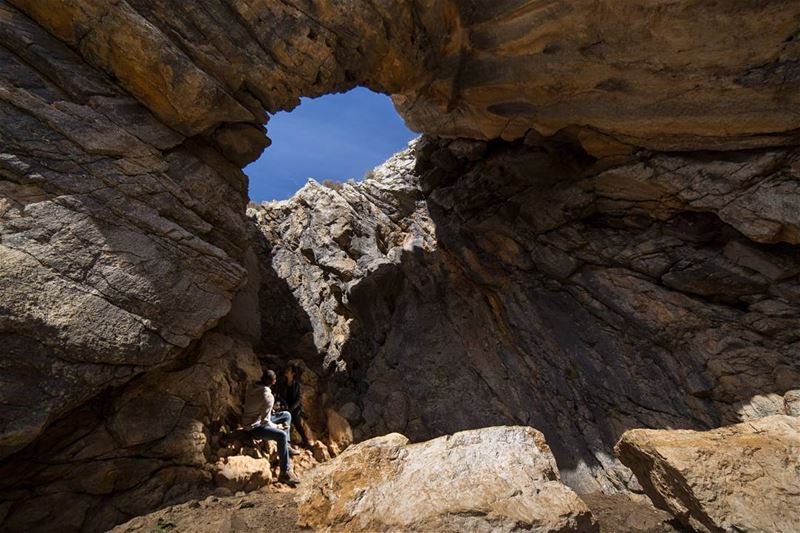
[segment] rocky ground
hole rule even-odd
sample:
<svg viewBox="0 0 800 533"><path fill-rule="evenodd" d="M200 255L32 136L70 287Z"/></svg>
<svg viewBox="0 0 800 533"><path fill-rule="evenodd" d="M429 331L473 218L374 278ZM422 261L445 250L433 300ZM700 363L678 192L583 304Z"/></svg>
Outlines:
<svg viewBox="0 0 800 533"><path fill-rule="evenodd" d="M224 483L213 494L136 518L111 530L115 533L166 531L197 533L268 531L291 533L298 531L364 532L385 531L467 531L531 529L535 531L622 533L680 533L671 514L656 509L642 496L591 494L578 497L558 481L559 475L549 450L540 433L530 428L493 428L458 434L411 446L401 434L382 437L351 447L337 460L308 469L308 457L302 456L294 464L303 481L297 489L249 474L249 482L261 484L259 488L240 482L237 488L249 490L233 494L231 486ZM265 457L251 460L269 470L269 458ZM233 454L232 458L250 457Z"/></svg>
<svg viewBox="0 0 800 533"><path fill-rule="evenodd" d="M163 532L186 533L234 533L259 532L267 530L277 533L297 533L314 531L310 528L297 525L298 509L293 490L263 490L240 496L221 497L210 496L203 500L194 500L137 518L112 529L111 533L159 533ZM601 533L679 533L683 531L670 525L671 516L655 509L648 503L634 501L625 496L611 496L598 494L581 497L597 519Z"/></svg>
<svg viewBox="0 0 800 533"><path fill-rule="evenodd" d="M580 496L596 519L600 527L600 533L682 533L686 532L673 516L668 512L655 508L649 500L640 496L634 497L627 495L609 495L601 493L594 493Z"/></svg>
<svg viewBox="0 0 800 533"><path fill-rule="evenodd" d="M293 491L263 490L244 495L225 497L209 496L202 500L193 500L186 503L170 507L132 520L109 530L113 533L235 533L271 531L285 533L307 532L312 530L295 525L298 517Z"/></svg>
<svg viewBox="0 0 800 533"><path fill-rule="evenodd" d="M704 432L680 430L632 430L625 433L616 448L621 462L631 468L647 494L586 494L578 496L562 482L555 460L542 434L533 428L503 426L462 432L419 443L410 443L406 437L395 433L353 445L334 459L315 465L306 451L294 464L303 481L296 489L277 483L240 467L239 478L228 476L212 495L131 520L114 531L254 531L268 523L278 531L312 530L333 533L365 533L378 531L431 532L535 531L569 533L662 533L735 531L760 532L789 532L800 522L796 506L800 477L800 419L792 416L775 416ZM270 472L269 458L246 458Z"/></svg>

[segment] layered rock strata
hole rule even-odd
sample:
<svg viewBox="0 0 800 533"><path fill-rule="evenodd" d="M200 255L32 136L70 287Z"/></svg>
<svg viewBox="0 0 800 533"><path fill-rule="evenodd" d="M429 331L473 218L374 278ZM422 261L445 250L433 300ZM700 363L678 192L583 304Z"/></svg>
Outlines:
<svg viewBox="0 0 800 533"><path fill-rule="evenodd" d="M800 418L778 415L704 432L681 430L631 430L624 434L617 447L621 460L632 469L652 501L675 516L685 525L695 531L706 532L738 531L763 532L795 531L800 523Z"/></svg>
<svg viewBox="0 0 800 533"><path fill-rule="evenodd" d="M383 531L500 532L526 530L541 532L598 532L598 527L587 507L575 493L561 483L555 461L541 434L532 428L516 427L497 427L462 432L413 445L401 434L391 434L354 445L337 458L317 468L301 486L298 495L298 524L329 532L362 532Z"/></svg>
<svg viewBox="0 0 800 533"><path fill-rule="evenodd" d="M774 1L729 5L691 1L653 3L645 0L559 1L550 0L389 2L323 1L210 0L174 5L159 0L129 0L110 4L93 0L15 0L11 2L110 75L170 127L186 135L209 134L231 155L244 158L265 144L259 129L265 113L296 106L299 95L313 96L363 85L395 95L399 109L415 128L436 135L515 139L533 128L546 135L577 124L648 148L706 148L760 146L796 141L800 10L794 3Z"/></svg>
<svg viewBox="0 0 800 533"><path fill-rule="evenodd" d="M243 211L246 200L246 177L203 140L187 141L107 78L89 66L79 55L4 2L0 5L3 77L0 81L0 174L1 291L0 328L3 342L0 429L0 456L4 457L31 442L50 424L109 388L121 386L138 375L174 359L230 310L232 297L246 276L238 261L247 245Z"/></svg>

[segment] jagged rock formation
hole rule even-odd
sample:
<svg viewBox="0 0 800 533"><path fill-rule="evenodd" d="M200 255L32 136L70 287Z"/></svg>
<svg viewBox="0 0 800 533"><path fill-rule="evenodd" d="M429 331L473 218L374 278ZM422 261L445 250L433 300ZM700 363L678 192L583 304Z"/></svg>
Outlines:
<svg viewBox="0 0 800 533"><path fill-rule="evenodd" d="M760 151L737 155L730 161L704 154L636 155L595 160L569 145L423 143L398 155L360 184L343 184L337 191L311 182L292 199L250 211L268 243L272 269L285 283L289 298L280 307L297 313L271 317L264 330L279 332L272 338L287 350L296 339L314 337L303 355L339 369L342 376L331 384L331 405L350 421L357 440L398 430L417 441L466 428L498 424L528 424L542 429L555 453L564 481L583 492L639 489L613 455L613 446L626 429L638 427L712 427L785 411L783 393L800 381L800 362L797 357L800 256L796 245L759 243L755 240L794 240L798 152L792 150ZM261 300L269 307L277 298Z"/></svg>
<svg viewBox="0 0 800 533"><path fill-rule="evenodd" d="M781 393L797 386L797 163L799 7L791 2L724 3L625 1L333 1L207 0L177 3L158 0L0 0L0 402L0 529L43 529L61 516L63 530L99 529L179 498L208 476L206 442L215 419L235 416L239 381L257 372L251 348L297 350L314 369L337 368L326 399L331 420L349 420L358 439L397 427L416 439L499 421L539 425L552 444L566 482L585 489L626 487L629 475L607 452L622 430L637 426L707 426L777 411ZM392 94L408 123L431 135L488 139L490 144L434 143L419 158L422 194L412 184L350 203L376 206L362 217L362 236L381 219L380 232L359 244L344 231L335 246L311 239L306 250L329 249L329 263L286 273L262 266L283 250L289 262L296 246L268 240L284 230L252 231L245 216L246 178L239 168L266 147L265 113L291 108L303 97L344 90L360 84ZM292 292L314 274L332 293L297 303ZM421 328L395 328L393 320L435 317ZM175 385L171 380L211 370L214 378ZM339 253L361 247L377 261L348 258ZM388 397L402 408L384 413L378 406ZM172 408L153 413L153 395Z"/></svg>
<svg viewBox="0 0 800 533"><path fill-rule="evenodd" d="M678 430L632 430L625 433L618 445L618 452L623 462L633 470L653 502L669 511L688 527L700 532L744 531L753 532L795 531L800 523L800 418L786 416L775 416L705 432Z"/></svg>
<svg viewBox="0 0 800 533"><path fill-rule="evenodd" d="M375 310L375 315L354 320L347 307L356 305L357 290L368 300L383 295L383 290L391 291L397 267L404 255L416 251L432 253L436 250L435 227L430 217L414 171L416 160L412 151L406 149L371 171L370 177L359 183L344 183L333 188L311 180L288 201L271 203L247 210L259 234L253 239L263 245L259 248L262 270L261 305L262 331L269 331L265 340L274 351L297 351L316 365L346 368L342 349L358 335L352 328L362 327L361 321L369 321L377 328L391 319L391 309ZM365 279L371 286L365 290L360 284Z"/></svg>
<svg viewBox="0 0 800 533"><path fill-rule="evenodd" d="M352 446L337 458L317 468L299 490L299 524L328 532L368 532L379 531L500 532L524 530L539 532L598 532L598 527L587 507L574 492L561 483L555 461L542 435L532 428L514 427L496 427L462 432L421 443L409 444L407 438L399 434L386 435Z"/></svg>

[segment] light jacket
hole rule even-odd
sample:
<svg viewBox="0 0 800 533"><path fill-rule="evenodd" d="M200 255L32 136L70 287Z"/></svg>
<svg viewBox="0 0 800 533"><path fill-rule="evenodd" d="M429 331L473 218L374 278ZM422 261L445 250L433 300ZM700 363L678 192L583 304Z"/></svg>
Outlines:
<svg viewBox="0 0 800 533"><path fill-rule="evenodd" d="M277 427L271 420L271 415L275 400L270 388L264 385L255 384L249 387L246 396L242 421L243 427L252 429L258 426Z"/></svg>

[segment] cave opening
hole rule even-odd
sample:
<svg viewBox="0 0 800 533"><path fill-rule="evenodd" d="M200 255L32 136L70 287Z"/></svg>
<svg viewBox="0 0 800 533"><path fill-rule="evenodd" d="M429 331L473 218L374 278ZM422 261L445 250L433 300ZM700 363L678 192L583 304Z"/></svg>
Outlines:
<svg viewBox="0 0 800 533"><path fill-rule="evenodd" d="M281 111L271 116L267 126L268 134L272 142L259 158L244 169L249 178L249 198L254 202L288 199L304 185L309 177L321 182L360 181L367 172L407 145L417 134L410 130L396 111L390 97L362 87L357 87L344 93L329 94L315 98L302 98L299 106L290 111Z"/></svg>

